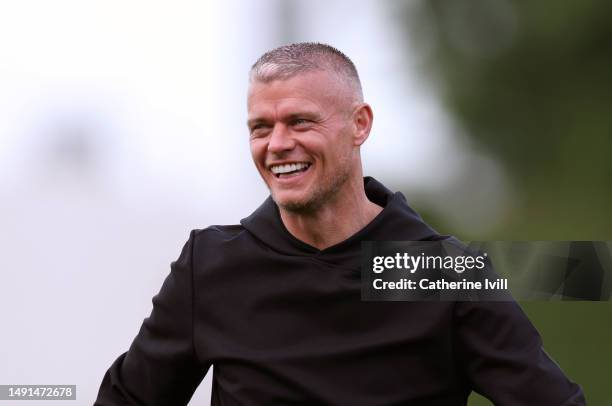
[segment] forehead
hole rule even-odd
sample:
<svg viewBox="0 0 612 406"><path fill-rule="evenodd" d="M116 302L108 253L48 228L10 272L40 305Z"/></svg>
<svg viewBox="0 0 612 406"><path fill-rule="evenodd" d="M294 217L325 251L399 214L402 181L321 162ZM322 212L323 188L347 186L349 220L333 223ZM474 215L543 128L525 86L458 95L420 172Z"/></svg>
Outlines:
<svg viewBox="0 0 612 406"><path fill-rule="evenodd" d="M315 71L313 72L302 73L286 79L280 79L264 82L255 80L250 83L247 98L247 104L249 119L261 115L291 113L297 110L311 110L322 111L339 109L342 98L338 96L343 89L336 76L324 71Z"/></svg>

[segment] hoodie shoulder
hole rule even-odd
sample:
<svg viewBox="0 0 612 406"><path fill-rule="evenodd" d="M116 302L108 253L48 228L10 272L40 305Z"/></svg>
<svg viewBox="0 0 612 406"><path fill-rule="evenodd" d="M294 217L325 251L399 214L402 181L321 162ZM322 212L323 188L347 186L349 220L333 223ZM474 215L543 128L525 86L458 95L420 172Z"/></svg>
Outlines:
<svg viewBox="0 0 612 406"><path fill-rule="evenodd" d="M201 240L212 241L217 240L226 241L235 238L245 231L245 228L239 224L233 225L212 225L208 227L201 229L197 229L193 231L195 240Z"/></svg>
<svg viewBox="0 0 612 406"><path fill-rule="evenodd" d="M211 225L211 226L193 231L193 252L194 264L196 269L213 267L217 265L221 267L231 259L248 253L252 251L253 245L251 239L243 226L239 225Z"/></svg>

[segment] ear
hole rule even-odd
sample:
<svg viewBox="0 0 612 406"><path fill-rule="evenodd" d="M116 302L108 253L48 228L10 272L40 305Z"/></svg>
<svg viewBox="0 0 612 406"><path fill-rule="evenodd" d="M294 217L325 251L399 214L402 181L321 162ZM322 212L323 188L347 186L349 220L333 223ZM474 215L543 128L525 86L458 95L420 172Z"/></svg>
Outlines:
<svg viewBox="0 0 612 406"><path fill-rule="evenodd" d="M355 108L352 119L355 130L353 138L354 145L359 146L363 144L368 137L372 127L373 119L373 113L371 107L366 103L362 103Z"/></svg>

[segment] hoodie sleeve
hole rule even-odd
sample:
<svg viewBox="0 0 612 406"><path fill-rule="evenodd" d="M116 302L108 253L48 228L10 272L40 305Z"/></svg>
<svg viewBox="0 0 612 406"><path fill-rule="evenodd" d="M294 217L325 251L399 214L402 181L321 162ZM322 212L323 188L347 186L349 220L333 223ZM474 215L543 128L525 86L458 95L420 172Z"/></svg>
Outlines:
<svg viewBox="0 0 612 406"><path fill-rule="evenodd" d="M198 362L193 343L193 310L192 253L195 230L190 236L177 260L171 264L171 271L165 280L160 291L153 299L153 309L149 317L145 319L138 333L127 352L118 357L105 374L94 406L139 405L186 405L211 365Z"/></svg>
<svg viewBox="0 0 612 406"><path fill-rule="evenodd" d="M560 368L544 351L540 335L515 301L507 302L457 302L455 309L455 318L456 346L460 362L474 390L486 397L497 405L577 406L586 404L581 388L566 377Z"/></svg>

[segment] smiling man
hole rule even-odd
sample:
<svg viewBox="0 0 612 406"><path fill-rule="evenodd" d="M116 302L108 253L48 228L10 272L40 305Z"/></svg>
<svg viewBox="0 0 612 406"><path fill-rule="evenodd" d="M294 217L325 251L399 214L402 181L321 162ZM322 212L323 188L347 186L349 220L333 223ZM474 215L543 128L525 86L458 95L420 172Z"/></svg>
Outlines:
<svg viewBox="0 0 612 406"><path fill-rule="evenodd" d="M448 239L432 230L407 204L403 194L393 193L373 178L363 178L360 151L370 132L373 120L372 109L363 100L359 78L352 62L337 49L324 44L304 43L279 47L263 55L252 67L247 102L251 152L256 167L272 195L239 225L215 226L193 231L153 303L153 309L128 351L119 357L104 376L96 405L186 405L205 374L214 365L212 405L465 405L471 390L477 390L499 405L584 405L582 392L543 351L540 336L515 303L409 302L362 302L360 278L361 241L436 241Z"/></svg>
<svg viewBox="0 0 612 406"><path fill-rule="evenodd" d="M359 148L367 138L371 129L373 116L370 106L364 102L357 72L352 63L337 53L323 47L285 47L263 56L253 67L248 95L248 123L252 155L257 169L270 190L272 198L279 208L283 223L293 236L320 249L329 247L347 238L366 225L383 209L368 199L365 193ZM305 64L291 63L297 57L309 62ZM283 59L288 63L277 63Z"/></svg>

